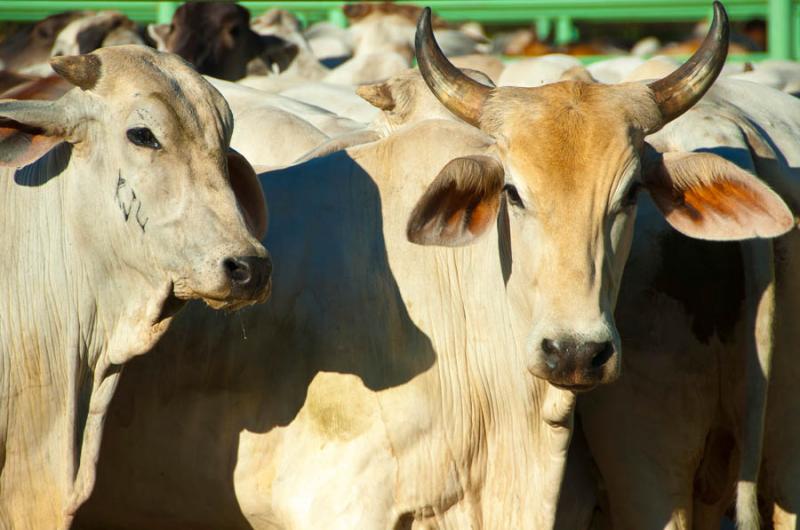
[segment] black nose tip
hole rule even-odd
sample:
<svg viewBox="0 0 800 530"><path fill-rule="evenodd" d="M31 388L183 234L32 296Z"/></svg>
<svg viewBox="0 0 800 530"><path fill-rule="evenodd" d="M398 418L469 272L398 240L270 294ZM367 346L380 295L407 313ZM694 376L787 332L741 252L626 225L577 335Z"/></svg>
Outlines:
<svg viewBox="0 0 800 530"><path fill-rule="evenodd" d="M595 342L591 341L581 342L570 340L562 340L542 339L541 348L544 354L545 364L553 371L566 364L593 369L600 368L610 360L614 352L613 344L609 341L603 342Z"/></svg>
<svg viewBox="0 0 800 530"><path fill-rule="evenodd" d="M237 257L229 257L223 260L222 265L226 274L235 288L240 289L248 294L252 294L256 293L265 287L271 276L272 268L272 261L268 258L253 256L241 256Z"/></svg>

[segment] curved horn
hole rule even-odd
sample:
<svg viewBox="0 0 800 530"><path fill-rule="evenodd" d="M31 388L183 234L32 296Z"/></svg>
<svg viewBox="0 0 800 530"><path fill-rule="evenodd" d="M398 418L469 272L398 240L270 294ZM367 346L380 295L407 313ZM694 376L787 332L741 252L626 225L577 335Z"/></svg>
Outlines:
<svg viewBox="0 0 800 530"><path fill-rule="evenodd" d="M718 0L713 3L714 12L712 24L701 46L687 62L674 72L664 78L649 84L663 117L661 126L678 117L694 105L712 85L722 69L727 55L729 38L729 27L727 14L723 6Z"/></svg>
<svg viewBox="0 0 800 530"><path fill-rule="evenodd" d="M446 108L465 121L478 127L483 106L490 93L491 89L471 79L448 61L435 40L432 29L430 8L425 8L418 21L415 42L416 55L420 71L423 78L432 92Z"/></svg>

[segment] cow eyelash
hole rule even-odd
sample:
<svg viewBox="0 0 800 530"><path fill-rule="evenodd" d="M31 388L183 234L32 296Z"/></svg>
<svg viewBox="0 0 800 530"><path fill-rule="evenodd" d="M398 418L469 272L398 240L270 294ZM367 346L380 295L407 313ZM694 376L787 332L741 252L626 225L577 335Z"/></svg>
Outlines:
<svg viewBox="0 0 800 530"><path fill-rule="evenodd" d="M135 127L137 128L132 128L127 131L127 138L135 145L157 150L162 148L160 143L150 129L143 127Z"/></svg>
<svg viewBox="0 0 800 530"><path fill-rule="evenodd" d="M503 188L507 198L511 204L519 208L525 209L524 203L521 198L516 187L512 184L505 184Z"/></svg>

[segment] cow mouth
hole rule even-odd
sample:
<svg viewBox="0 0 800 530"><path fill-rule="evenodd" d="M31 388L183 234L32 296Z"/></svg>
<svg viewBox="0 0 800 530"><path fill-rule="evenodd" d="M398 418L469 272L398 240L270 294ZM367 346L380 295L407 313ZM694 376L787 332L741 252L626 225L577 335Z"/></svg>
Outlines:
<svg viewBox="0 0 800 530"><path fill-rule="evenodd" d="M550 383L554 386L560 389L570 391L576 393L582 393L590 391L597 387L600 383L599 382L589 383L556 383L551 381Z"/></svg>
<svg viewBox="0 0 800 530"><path fill-rule="evenodd" d="M223 310L233 312L248 306L264 302L271 296L272 288L272 279L269 278L263 288L255 292L251 292L241 296L235 296L232 292L223 298L219 298L212 296L199 296L199 298L211 308L217 310Z"/></svg>
<svg viewBox="0 0 800 530"><path fill-rule="evenodd" d="M229 311L233 312L245 307L266 301L271 296L272 288L272 278L268 278L263 287L256 291L252 291L244 293L235 291L228 289L223 293L204 292L190 287L186 281L176 281L172 296L184 303L190 300L200 300L213 309Z"/></svg>

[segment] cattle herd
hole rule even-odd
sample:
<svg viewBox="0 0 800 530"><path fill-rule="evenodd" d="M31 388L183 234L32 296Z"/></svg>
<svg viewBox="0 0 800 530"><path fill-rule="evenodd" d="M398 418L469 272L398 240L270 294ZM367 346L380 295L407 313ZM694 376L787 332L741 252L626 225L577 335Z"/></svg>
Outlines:
<svg viewBox="0 0 800 530"><path fill-rule="evenodd" d="M379 3L346 6L347 29L321 22L304 28L291 13L274 9L252 20L246 8L230 3L186 3L168 24L140 28L118 12L71 12L49 17L0 43L0 530L452 529L673 530L800 529L800 328L791 320L800 314L800 232L800 63L725 64L732 34L723 5L715 1L713 19L687 61L629 55L584 66L570 54L549 54L504 64L476 23L455 27L414 6Z"/></svg>

